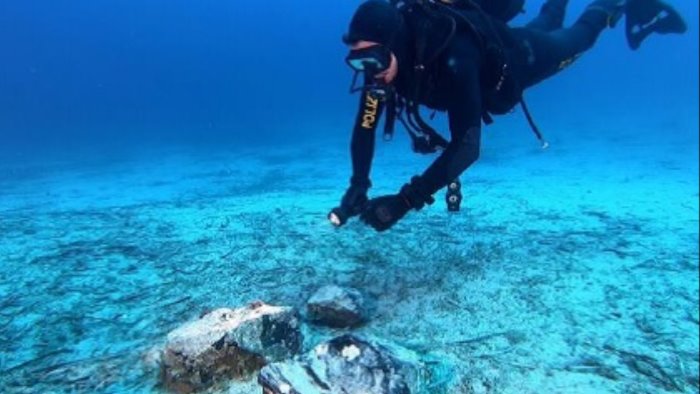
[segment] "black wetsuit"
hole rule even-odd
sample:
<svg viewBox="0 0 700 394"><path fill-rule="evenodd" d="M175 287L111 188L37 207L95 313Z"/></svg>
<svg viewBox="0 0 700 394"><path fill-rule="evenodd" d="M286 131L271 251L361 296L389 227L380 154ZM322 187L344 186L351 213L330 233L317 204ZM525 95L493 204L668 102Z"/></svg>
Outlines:
<svg viewBox="0 0 700 394"><path fill-rule="evenodd" d="M447 112L451 137L448 146L421 176L422 194L429 197L455 179L479 158L482 118L486 110L485 103L484 79L489 78L488 64L475 36L469 32L461 31L451 41L448 48L428 70L435 77L433 87L419 102L427 107ZM495 19L493 23L506 50L510 72L521 89L529 87L555 74L568 65L581 54L593 46L598 36L608 25L608 15L600 10L588 9L571 28L561 29L563 13L559 16L543 11L538 18L523 28L510 28ZM353 170L352 184L368 184L375 144L375 136L382 105L366 95L361 98L359 111L353 133L351 147ZM395 84L400 95L410 89L410 73L405 73L399 62L399 74Z"/></svg>

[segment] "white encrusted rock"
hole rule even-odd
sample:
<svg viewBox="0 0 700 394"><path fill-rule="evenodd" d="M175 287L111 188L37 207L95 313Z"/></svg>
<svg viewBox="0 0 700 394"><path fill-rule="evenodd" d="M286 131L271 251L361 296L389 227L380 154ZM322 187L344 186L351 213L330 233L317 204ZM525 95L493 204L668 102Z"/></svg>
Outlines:
<svg viewBox="0 0 700 394"><path fill-rule="evenodd" d="M163 385L168 389L180 393L189 393L207 388L218 382L233 378L245 377L257 371L267 363L287 359L298 353L301 348L302 340L297 313L291 308L273 306L262 303L254 303L247 307L238 309L221 308L208 313L198 320L186 324L174 330L168 335L161 361L161 377Z"/></svg>
<svg viewBox="0 0 700 394"><path fill-rule="evenodd" d="M454 376L451 366L446 363L433 360L427 361L412 351L392 345L385 344L351 335L344 335L317 346L310 352L292 361L270 364L261 370L258 380L265 394L444 394L451 392L449 386Z"/></svg>
<svg viewBox="0 0 700 394"><path fill-rule="evenodd" d="M362 324L368 320L368 314L363 295L358 290L330 285L320 289L308 300L307 305L308 316L311 321L315 323L338 328L354 327Z"/></svg>

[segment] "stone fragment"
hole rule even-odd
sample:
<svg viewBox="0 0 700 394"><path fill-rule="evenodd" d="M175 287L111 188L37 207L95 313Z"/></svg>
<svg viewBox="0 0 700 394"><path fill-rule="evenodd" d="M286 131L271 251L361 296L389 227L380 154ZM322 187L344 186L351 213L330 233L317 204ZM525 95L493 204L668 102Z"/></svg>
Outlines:
<svg viewBox="0 0 700 394"><path fill-rule="evenodd" d="M313 322L331 327L338 328L356 327L362 324L368 320L368 315L363 295L358 290L347 288L343 288L331 285L320 289L308 300L307 305L308 317Z"/></svg>
<svg viewBox="0 0 700 394"><path fill-rule="evenodd" d="M279 307L258 303L239 309L218 309L204 315L198 320L186 324L169 333L162 356L160 372L162 384L166 389L179 393L190 393L208 388L219 382L234 378L244 378L261 369L265 364L290 358L301 350L302 340L297 313L291 308Z"/></svg>

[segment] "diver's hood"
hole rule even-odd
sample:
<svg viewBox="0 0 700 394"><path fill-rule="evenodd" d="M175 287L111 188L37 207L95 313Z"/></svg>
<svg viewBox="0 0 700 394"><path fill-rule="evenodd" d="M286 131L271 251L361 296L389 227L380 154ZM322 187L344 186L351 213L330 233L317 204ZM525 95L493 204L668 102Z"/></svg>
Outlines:
<svg viewBox="0 0 700 394"><path fill-rule="evenodd" d="M412 41L408 27L401 12L397 8L386 1L382 0L369 0L361 5L354 14L349 27L348 33L344 35L343 40L346 44L350 44L360 41L369 41L376 42L386 47L392 51L401 65L410 64Z"/></svg>

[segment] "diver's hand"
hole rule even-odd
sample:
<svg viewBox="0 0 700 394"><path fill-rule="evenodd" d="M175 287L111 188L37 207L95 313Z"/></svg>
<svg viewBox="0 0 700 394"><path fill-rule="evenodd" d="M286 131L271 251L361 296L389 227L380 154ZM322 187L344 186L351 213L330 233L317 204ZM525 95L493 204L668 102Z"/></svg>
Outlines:
<svg viewBox="0 0 700 394"><path fill-rule="evenodd" d="M360 218L365 223L380 232L388 230L406 215L410 209L420 210L427 204L432 204L434 200L431 195L425 192L425 188L424 183L420 177L414 177L409 184L404 185L398 194L385 196L373 199L367 202Z"/></svg>
<svg viewBox="0 0 700 394"><path fill-rule="evenodd" d="M386 231L390 228L406 215L411 208L409 200L400 193L395 195L390 195L384 196L370 200L366 205L364 210L361 215L361 220L368 225L380 232Z"/></svg>
<svg viewBox="0 0 700 394"><path fill-rule="evenodd" d="M328 216L328 218L334 226L339 227L343 225L352 217L359 215L364 208L368 200L367 196L368 186L362 185L351 185L342 198L340 206L332 209Z"/></svg>

